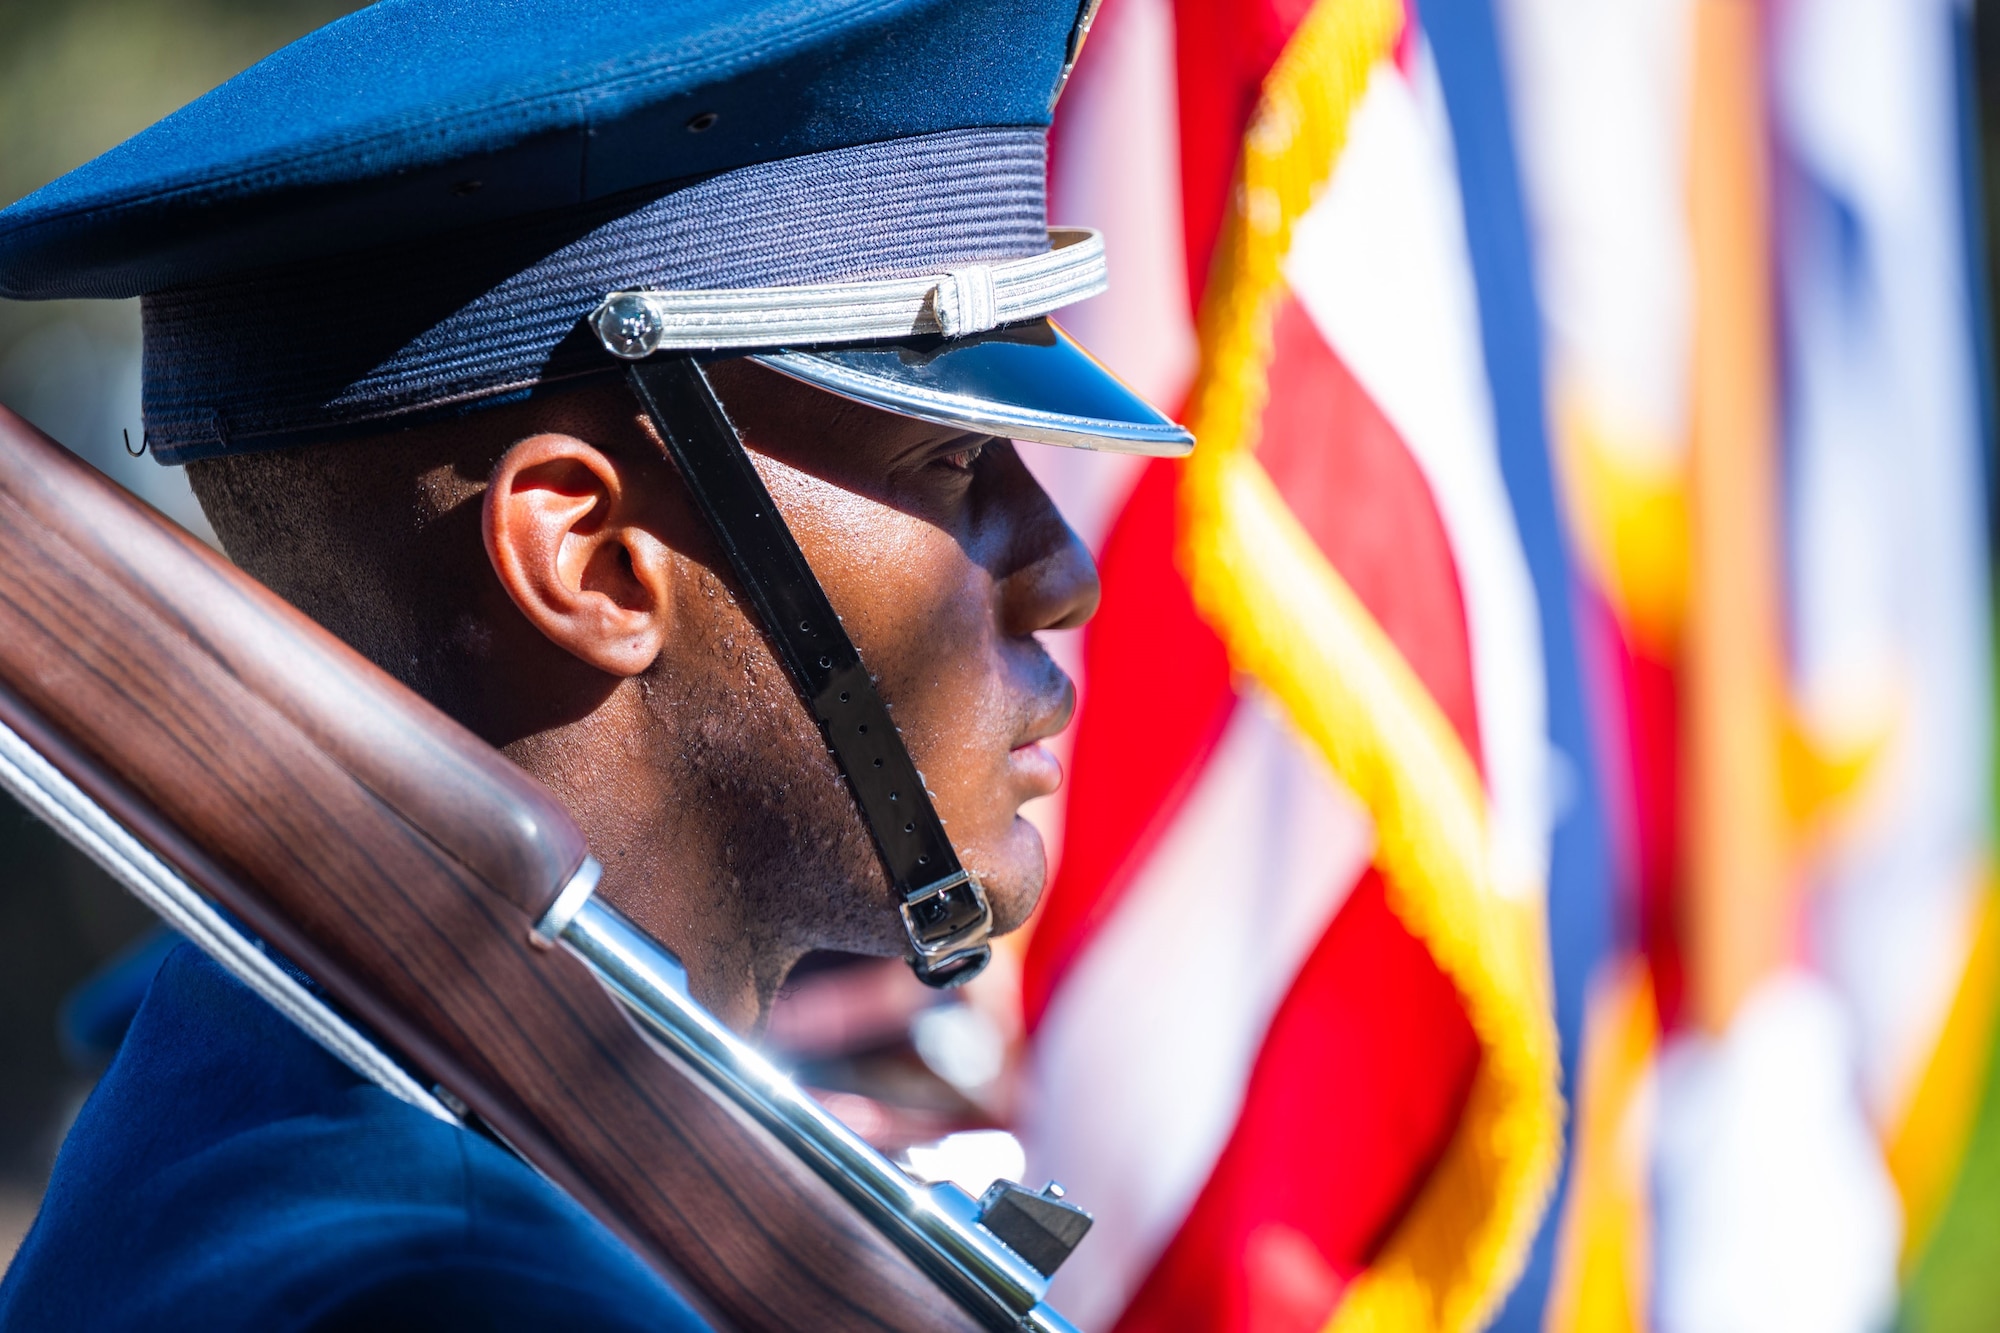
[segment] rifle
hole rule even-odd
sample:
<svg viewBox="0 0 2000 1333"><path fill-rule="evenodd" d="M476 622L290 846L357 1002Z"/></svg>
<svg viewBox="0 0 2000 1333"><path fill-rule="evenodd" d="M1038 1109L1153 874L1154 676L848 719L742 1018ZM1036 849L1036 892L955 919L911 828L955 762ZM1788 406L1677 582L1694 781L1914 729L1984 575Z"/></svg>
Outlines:
<svg viewBox="0 0 2000 1333"><path fill-rule="evenodd" d="M471 1116L605 1223L721 1329L1070 1329L1043 1300L1050 1276L1090 1223L1058 1193L999 1183L977 1202L953 1184L921 1186L875 1152L687 997L677 960L593 894L598 874L580 833L553 795L494 750L190 536L0 407L0 782L362 1075L435 1116ZM374 1035L370 1037L269 962L257 941L283 952Z"/></svg>

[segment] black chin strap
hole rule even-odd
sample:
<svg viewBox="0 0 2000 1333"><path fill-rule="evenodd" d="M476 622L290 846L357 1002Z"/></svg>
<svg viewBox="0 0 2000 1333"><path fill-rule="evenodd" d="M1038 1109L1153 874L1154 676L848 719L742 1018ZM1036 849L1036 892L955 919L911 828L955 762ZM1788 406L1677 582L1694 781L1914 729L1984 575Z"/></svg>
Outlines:
<svg viewBox="0 0 2000 1333"><path fill-rule="evenodd" d="M665 443L666 451L713 530L788 672L812 710L844 774L897 895L912 951L909 961L921 980L935 987L951 987L975 976L990 959L991 910L981 883L961 865L895 724L846 632L746 453L700 365L686 355L635 361L627 371L634 391Z"/></svg>

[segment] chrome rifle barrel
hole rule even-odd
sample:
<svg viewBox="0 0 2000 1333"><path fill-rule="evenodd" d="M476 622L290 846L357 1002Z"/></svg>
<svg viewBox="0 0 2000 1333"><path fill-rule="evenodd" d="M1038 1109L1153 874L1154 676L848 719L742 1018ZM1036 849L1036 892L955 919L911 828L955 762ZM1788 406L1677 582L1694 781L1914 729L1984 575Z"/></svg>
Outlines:
<svg viewBox="0 0 2000 1333"><path fill-rule="evenodd" d="M550 912L562 912L567 921L545 922L554 936L576 953L634 1016L647 1033L765 1127L864 1214L867 1219L991 1329L1075 1333L1074 1326L1045 1303L1049 1280L982 1224L979 1203L953 1182L921 1185L825 1110L765 1057L732 1034L685 992L685 972L674 956L606 903L566 889Z"/></svg>

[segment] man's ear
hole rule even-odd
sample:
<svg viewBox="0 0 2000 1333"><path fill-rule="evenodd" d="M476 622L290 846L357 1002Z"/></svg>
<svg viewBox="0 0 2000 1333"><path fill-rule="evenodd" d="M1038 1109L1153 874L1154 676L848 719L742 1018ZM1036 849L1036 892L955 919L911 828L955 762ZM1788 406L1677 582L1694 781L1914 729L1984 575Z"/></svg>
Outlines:
<svg viewBox="0 0 2000 1333"><path fill-rule="evenodd" d="M547 638L592 666L618 676L636 676L655 660L665 641L670 610L669 581L671 550L640 521L644 498L635 471L574 436L543 433L518 442L500 459L486 492L482 520L484 543L499 581L519 610Z"/></svg>

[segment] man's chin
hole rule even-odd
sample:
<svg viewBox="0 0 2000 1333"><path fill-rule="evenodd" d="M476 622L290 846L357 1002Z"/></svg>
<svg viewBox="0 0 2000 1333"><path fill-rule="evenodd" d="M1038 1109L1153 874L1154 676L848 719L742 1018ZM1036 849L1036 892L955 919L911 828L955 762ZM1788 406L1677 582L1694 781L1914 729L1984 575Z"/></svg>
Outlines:
<svg viewBox="0 0 2000 1333"><path fill-rule="evenodd" d="M1020 928L1033 912L1044 890L1048 873L1046 853L1040 831L1029 820L1017 815L1001 855L983 859L980 875L994 916L994 935L1003 935Z"/></svg>
<svg viewBox="0 0 2000 1333"><path fill-rule="evenodd" d="M979 844L961 849L966 864L974 870L986 892L993 915L995 936L1010 933L1025 924L1041 897L1047 877L1047 862L1041 833L1031 822L1017 815L1008 834L998 845ZM845 927L830 920L810 947L885 957L902 956L909 950L900 915L894 908L879 917L872 907L848 918ZM873 885L856 887L856 893L879 903L888 886L880 881Z"/></svg>

